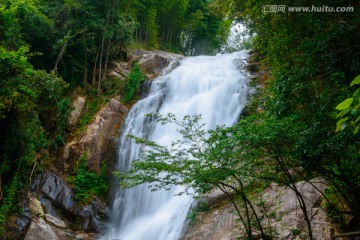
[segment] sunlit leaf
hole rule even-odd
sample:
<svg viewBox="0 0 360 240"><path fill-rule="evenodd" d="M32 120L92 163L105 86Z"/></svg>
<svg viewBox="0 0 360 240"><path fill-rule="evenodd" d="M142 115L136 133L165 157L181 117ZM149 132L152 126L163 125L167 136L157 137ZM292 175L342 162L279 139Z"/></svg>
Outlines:
<svg viewBox="0 0 360 240"><path fill-rule="evenodd" d="M337 122L336 126L337 124L336 132L337 132L344 129L346 127L346 123L345 122L349 119L347 118L342 118ZM345 123L345 127L344 125Z"/></svg>
<svg viewBox="0 0 360 240"><path fill-rule="evenodd" d="M358 133L359 129L359 126L357 126L354 131L354 134Z"/></svg>
<svg viewBox="0 0 360 240"><path fill-rule="evenodd" d="M335 117L338 118L343 117L345 115L352 109L348 108L343 110Z"/></svg>
<svg viewBox="0 0 360 240"><path fill-rule="evenodd" d="M343 110L350 107L353 102L353 98L348 98L346 99L338 105L337 105L336 109L339 110Z"/></svg>
<svg viewBox="0 0 360 240"><path fill-rule="evenodd" d="M350 86L351 86L355 85L360 84L360 75L356 77L355 78L351 83Z"/></svg>

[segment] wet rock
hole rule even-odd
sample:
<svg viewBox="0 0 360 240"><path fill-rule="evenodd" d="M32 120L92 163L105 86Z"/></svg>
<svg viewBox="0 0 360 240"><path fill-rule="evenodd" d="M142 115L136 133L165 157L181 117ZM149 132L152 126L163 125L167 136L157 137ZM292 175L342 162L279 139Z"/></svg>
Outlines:
<svg viewBox="0 0 360 240"><path fill-rule="evenodd" d="M109 218L109 210L106 204L95 197L89 205L84 206L77 209L76 214L79 217L80 221L80 229L81 229L86 232L92 232L101 233L105 232L107 226L103 223Z"/></svg>
<svg viewBox="0 0 360 240"><path fill-rule="evenodd" d="M78 96L76 100L72 103L72 111L71 111L68 119L68 123L69 127L73 127L77 125L79 123L80 119L80 118L84 112L86 105L86 98L82 96Z"/></svg>
<svg viewBox="0 0 360 240"><path fill-rule="evenodd" d="M252 62L254 63L250 63L245 66L246 70L251 74L254 75L258 73L260 69L260 63L256 62Z"/></svg>

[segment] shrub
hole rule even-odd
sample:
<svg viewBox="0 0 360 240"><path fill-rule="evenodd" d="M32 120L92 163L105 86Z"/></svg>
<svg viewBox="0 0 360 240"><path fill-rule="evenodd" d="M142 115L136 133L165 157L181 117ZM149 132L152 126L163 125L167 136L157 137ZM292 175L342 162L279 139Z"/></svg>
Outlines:
<svg viewBox="0 0 360 240"><path fill-rule="evenodd" d="M104 160L102 164L101 169L99 174L89 171L86 168L87 154L83 154L80 159L80 164L76 174L74 178L67 178L72 180L74 184L75 195L75 199L79 201L84 204L89 202L95 195L104 198L109 188L109 178L106 172L106 164Z"/></svg>
<svg viewBox="0 0 360 240"><path fill-rule="evenodd" d="M138 93L141 85L145 79L145 77L137 63L135 63L132 70L129 75L126 82L125 86L125 90L123 98L123 102L126 103L130 102L134 97L136 93Z"/></svg>

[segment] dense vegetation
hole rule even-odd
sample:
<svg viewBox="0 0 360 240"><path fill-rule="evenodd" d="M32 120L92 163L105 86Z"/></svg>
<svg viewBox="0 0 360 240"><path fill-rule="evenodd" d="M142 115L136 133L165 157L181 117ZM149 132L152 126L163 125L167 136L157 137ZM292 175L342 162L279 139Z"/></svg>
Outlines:
<svg viewBox="0 0 360 240"><path fill-rule="evenodd" d="M106 171L106 162L104 161L102 162L101 169L99 175L86 169L87 153L81 156L76 170L75 172L75 176L69 176L67 179L68 182L74 184L75 198L77 200L81 203L85 204L90 202L95 195L100 197L105 198L107 193L110 186L110 177Z"/></svg>
<svg viewBox="0 0 360 240"><path fill-rule="evenodd" d="M183 174L184 182L203 193L218 186L228 193L236 192L235 198L230 198L238 208L240 217L248 236L252 237L254 222L242 209L251 209L252 201L248 198L250 190L240 187L245 183L257 190L270 180L294 188L294 182L321 176L331 185L331 196L338 195L337 201L344 201L349 209L342 209L330 199L331 210L339 216L349 214L355 223L360 221L360 167L359 136L354 134L354 128L343 128L346 122L352 120L356 126L359 113L358 92L348 86L360 72L360 27L359 2L348 0L316 0L316 6L353 6L355 11L343 13L338 12L326 13L262 12L263 5L312 6L315 2L307 0L285 1L245 0L169 0L165 1L155 0L101 0L2 0L0 5L0 215L1 232L7 216L14 210L23 192L35 173L52 164L58 149L65 142L66 121L69 110L68 92L77 88L90 95L99 95L100 99L109 89L106 73L112 59L125 57L134 40L139 44L148 48L158 48L185 52L190 54L213 53L220 48L226 37L230 21L234 16L246 23L255 36L252 40L253 46L258 52L258 60L271 68L266 86L248 105L253 115L243 119L237 126L228 129L218 128L202 139L207 151L204 155L198 155L196 148L186 153L206 161L184 161L184 165L178 164L171 168L166 164L149 164L140 161L139 169L166 170L174 174ZM75 180L79 199L88 198L85 189L101 177L87 173L81 164ZM198 117L183 120L190 125L186 137L196 142L201 134L206 134L200 128L193 130ZM261 222L256 220L255 227L265 239L272 233L262 227ZM154 179L138 174L135 183ZM91 120L91 114L85 114L82 127ZM255 166L258 171L256 177L249 173ZM336 129L336 115L343 120ZM145 142L160 150L164 149L150 142ZM93 113L99 104L94 100ZM155 160L149 151L148 161ZM163 183L174 183L170 177ZM352 96L344 105L337 105ZM339 116L335 107L344 112ZM232 182L237 182L237 188L232 187ZM177 121L171 117L165 121ZM172 151L165 151L171 157Z"/></svg>
<svg viewBox="0 0 360 240"><path fill-rule="evenodd" d="M70 97L75 90L88 96L87 111L81 119L79 128L80 132L91 119L93 115L106 100L107 95L122 91L122 89L111 89L123 87L124 83L119 83L117 79L107 79L107 73L111 60L125 58L130 48L139 47L169 49L176 51L184 51L183 44L193 38L208 40L212 45L206 51L213 52L221 46L221 40L226 38L228 22L223 20L223 16L210 15L206 0L192 0L144 1L106 0L102 1L88 0L1 0L0 5L0 183L0 236L4 229L4 224L9 214L13 213L26 188L36 173L53 164L69 130L66 123L69 112ZM98 180L96 176L86 173L81 164L74 183L80 200L88 197L82 195L92 181ZM127 85L124 94L129 102L140 83L136 82ZM135 71L131 77L140 80L136 66ZM187 48L193 48L194 44L186 43Z"/></svg>
<svg viewBox="0 0 360 240"><path fill-rule="evenodd" d="M359 84L360 64L360 18L358 1L315 1L317 6L354 6L354 12L307 12L262 12L264 5L311 6L315 3L307 0L291 1L253 1L220 0L212 2L212 9L223 14L232 14L248 24L249 29L256 34L252 40L257 53L257 60L270 68L270 75L259 77L259 83L266 84L249 103L250 116L243 118L238 125L227 129L221 128L205 133L197 123L197 117L188 117L181 121L170 117L157 116L161 123L174 123L180 125L183 136L187 144L192 143L190 150L181 148L182 142L176 142L173 148L168 148L134 137L138 142L149 146L151 150L143 154L127 177L134 184L148 181L156 183L154 189L166 187L170 184L186 184L201 193L206 192L216 187L222 189L225 193L235 193L236 199L229 194L229 198L239 210L238 215L250 240L254 237L253 226L263 239L272 237L271 233L261 227L261 221L257 221L256 211L252 210L248 190L241 186L253 186L252 190L262 187L258 180L264 183L271 181L290 187L296 194L301 211L306 212L304 200L295 185L296 181L308 180L318 176L324 178L330 186L324 196L329 201L326 205L334 220L349 218L351 222L340 222L345 228L358 224L360 219L360 166L359 137L356 133L359 119L359 91L348 86ZM309 219L305 216L308 228L308 238L313 239ZM356 128L345 128L346 122L352 123ZM341 122L336 125L336 117L341 118ZM156 175L161 171L169 174ZM199 144L205 147L199 149Z"/></svg>

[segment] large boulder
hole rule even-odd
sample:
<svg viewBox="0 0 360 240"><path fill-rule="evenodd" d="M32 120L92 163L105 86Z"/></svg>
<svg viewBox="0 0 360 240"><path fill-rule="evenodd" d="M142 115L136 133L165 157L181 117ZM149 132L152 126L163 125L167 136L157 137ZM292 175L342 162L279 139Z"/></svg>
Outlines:
<svg viewBox="0 0 360 240"><path fill-rule="evenodd" d="M31 223L31 221L33 217L28 203L24 201L19 206L20 213L16 218L15 216L11 217L7 220L6 227L6 231L7 229L5 236L0 237L0 239L10 239L17 240L24 239L24 237Z"/></svg>
<svg viewBox="0 0 360 240"><path fill-rule="evenodd" d="M67 240L74 239L74 234L69 230L57 228L48 223L42 218L34 218L32 221L30 226L24 238L24 240L50 240L48 239L55 240Z"/></svg>
<svg viewBox="0 0 360 240"><path fill-rule="evenodd" d="M128 56L128 61L114 61L113 64L112 70L109 72L108 77L113 78L117 78L122 80L126 79L132 68L133 62L138 62L142 72L146 75L148 79L153 79L160 75L167 69L171 69L172 66L176 66L183 57L182 55L178 54L160 51L137 50Z"/></svg>
<svg viewBox="0 0 360 240"><path fill-rule="evenodd" d="M64 229L68 225L72 228L80 231L97 233L105 231L106 228L104 223L109 217L109 210L107 204L95 197L92 200L88 205L79 205L75 200L75 196L73 191L60 176L50 172L45 172L37 177L31 187L32 192L32 196L37 196L40 200L40 202L35 200L37 206L41 203L41 210L44 209L45 218L48 223L60 229ZM32 211L34 213L40 212L40 210Z"/></svg>
<svg viewBox="0 0 360 240"><path fill-rule="evenodd" d="M98 113L94 117L91 123L81 135L74 138L74 139L67 143L63 151L62 159L63 159L61 168L66 172L73 170L73 166L77 164L81 155L86 153L88 157L86 165L89 170L99 174L102 162L106 160L109 167L113 165L116 159L116 141L120 134L120 128L127 114L127 108L114 98L112 98L106 105L102 107Z"/></svg>
<svg viewBox="0 0 360 240"><path fill-rule="evenodd" d="M116 158L116 141L120 134L120 129L123 122L127 114L127 108L123 106L120 102L113 98L96 114L93 121L87 128L84 134L81 138L79 142L80 146L83 151L88 153L87 168L92 171L99 173L101 168L101 163L105 159L113 165Z"/></svg>
<svg viewBox="0 0 360 240"><path fill-rule="evenodd" d="M262 197L269 212L275 212L275 217L269 220L271 227L277 231L279 239L301 239L307 236L307 227L305 222L303 213L299 206L295 193L289 187L279 186L273 183L268 190L264 193ZM307 208L307 215L309 216L313 230L314 239L326 239L331 225L330 219L328 219L326 212L320 207L322 200L322 195L319 190L323 192L327 186L322 179L315 179L310 182L302 182L296 183L296 187L303 197Z"/></svg>
<svg viewBox="0 0 360 240"><path fill-rule="evenodd" d="M85 110L86 106L86 97L80 96L78 96L74 101L71 106L71 111L68 120L68 124L70 128L72 128L76 126L79 122L81 117Z"/></svg>
<svg viewBox="0 0 360 240"><path fill-rule="evenodd" d="M267 218L265 226L270 227L279 235L274 239L307 239L307 229L303 214L299 206L295 193L288 187L272 184L269 188L265 190L261 197L267 213L275 213L271 218ZM189 227L186 233L181 239L184 240L234 240L245 233L239 221L234 220L238 217L234 214L235 210L231 203L219 204L219 201L212 201L219 198L219 193L208 196L204 199L211 204L215 203L216 205L212 207L212 210L198 216L196 224ZM317 190L324 191L326 185L322 179L315 179L310 182L300 182L295 185L304 197L308 212L311 219L312 228L315 239L328 239L329 230L332 225L324 209L320 207L322 200L322 194Z"/></svg>
<svg viewBox="0 0 360 240"><path fill-rule="evenodd" d="M135 51L134 54L134 59L138 58L138 62L141 69L144 74L150 79L152 79L158 76L165 70L169 67L171 68L172 64L176 65L183 57L182 55L171 53L160 51Z"/></svg>
<svg viewBox="0 0 360 240"><path fill-rule="evenodd" d="M34 182L31 187L34 192L39 192L39 197L43 196L50 201L53 206L61 210L63 214L72 214L75 204L75 200L74 193L70 187L57 175L50 172L46 172L38 176L38 177Z"/></svg>

